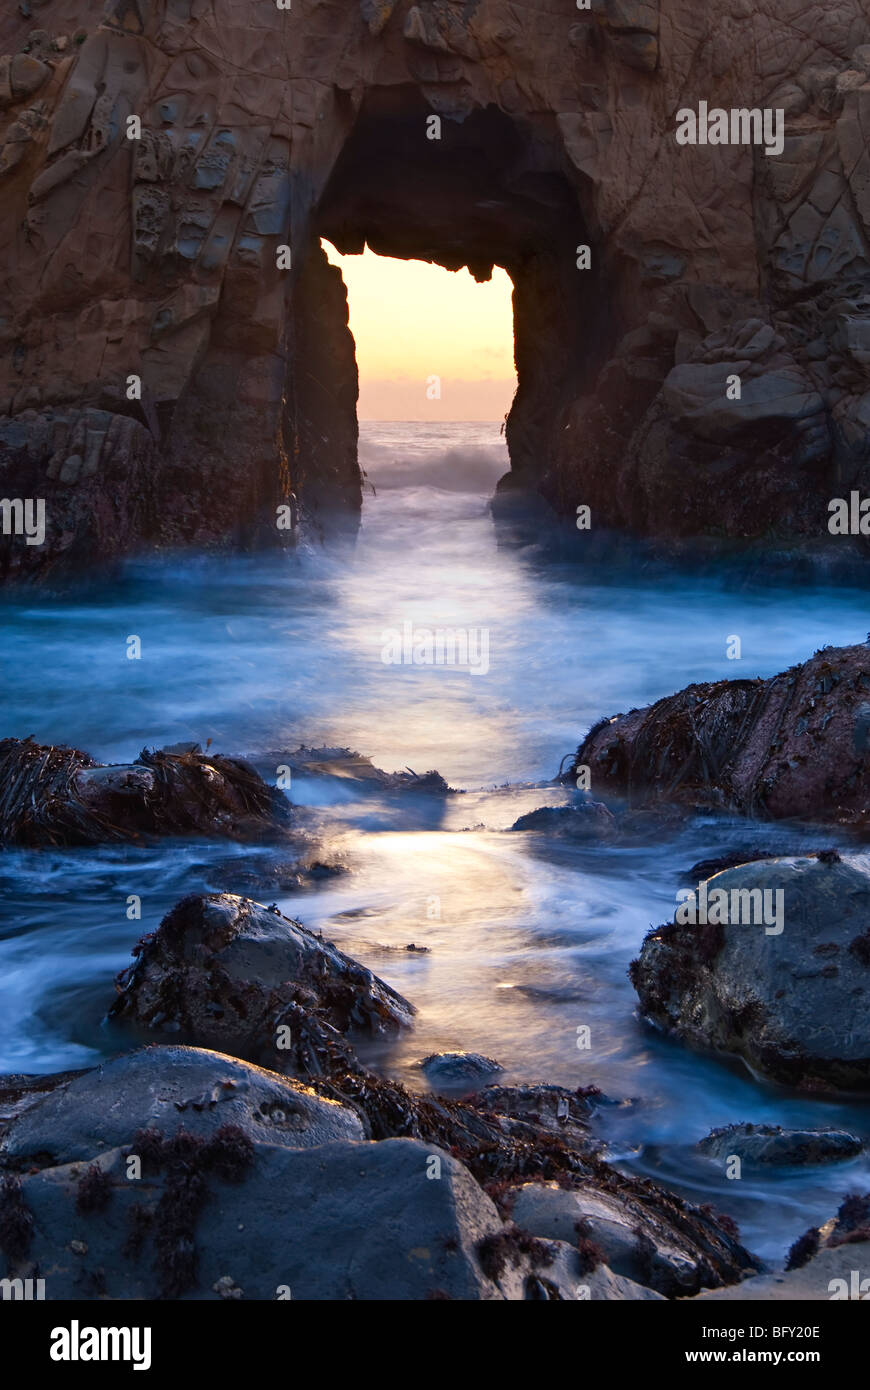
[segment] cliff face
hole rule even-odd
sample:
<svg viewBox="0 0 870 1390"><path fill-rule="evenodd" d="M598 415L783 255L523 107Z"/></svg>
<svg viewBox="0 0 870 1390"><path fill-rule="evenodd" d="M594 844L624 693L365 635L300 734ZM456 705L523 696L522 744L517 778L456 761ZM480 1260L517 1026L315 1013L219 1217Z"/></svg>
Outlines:
<svg viewBox="0 0 870 1390"><path fill-rule="evenodd" d="M865 0L592 0L588 12L569 0L360 0L153 0L11 0L0 34L0 494L9 499L45 499L45 543L0 535L0 566L6 575L38 574L151 545L276 535L276 508L309 519L333 505L354 513L361 494L355 455L356 374L343 288L317 242L431 260L485 278L498 263L514 278L519 391L508 424L513 483L537 488L564 514L590 504L594 521L657 537L746 536L827 541L827 499L870 486L870 17ZM678 110L767 107L785 113L781 153L750 144L678 144ZM590 269L577 268L580 245L590 246ZM728 378L740 377L740 399L728 399Z"/></svg>

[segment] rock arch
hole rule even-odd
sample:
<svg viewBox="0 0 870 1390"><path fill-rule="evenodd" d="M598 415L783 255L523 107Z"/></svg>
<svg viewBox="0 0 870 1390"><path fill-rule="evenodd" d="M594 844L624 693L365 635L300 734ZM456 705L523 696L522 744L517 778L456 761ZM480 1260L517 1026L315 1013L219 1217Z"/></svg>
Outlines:
<svg viewBox="0 0 870 1390"><path fill-rule="evenodd" d="M49 574L154 545L275 539L275 508L290 499L304 526L334 503L351 513L359 506L353 348L340 276L324 263L317 237L455 264L505 264L514 280L520 390L508 424L514 482L537 488L563 515L590 504L594 522L677 544L707 536L827 545L825 500L852 487L870 490L870 153L870 21L863 0L737 0L710 8L681 0L593 0L587 12L569 0L296 0L284 11L271 0L24 0L0 21L0 495L46 499L46 543L0 533L0 574L11 577ZM679 146L674 137L676 111L703 101L726 108L764 106L783 110L786 142L777 159L752 146ZM444 140L426 143L419 121L440 116ZM577 271L572 249L592 246L592 271ZM725 399L724 381L741 376L741 400ZM142 138L128 140L128 117L139 117ZM292 269L278 269L280 246L290 246Z"/></svg>

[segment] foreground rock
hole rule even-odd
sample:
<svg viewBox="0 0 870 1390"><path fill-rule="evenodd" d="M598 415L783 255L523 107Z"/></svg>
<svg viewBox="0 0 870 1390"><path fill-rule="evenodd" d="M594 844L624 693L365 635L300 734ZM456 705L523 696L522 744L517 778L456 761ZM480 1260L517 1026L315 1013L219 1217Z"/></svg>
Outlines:
<svg viewBox="0 0 870 1390"><path fill-rule="evenodd" d="M103 1150L123 1146L134 1132L155 1128L168 1139L182 1130L206 1141L222 1126L229 1124L241 1130L251 1142L303 1149L338 1140L363 1140L366 1128L355 1112L316 1094L301 1083L221 1054L203 1049L174 1046L143 1048L115 1058L93 1070L62 1079L46 1094L31 1095L21 1111L0 1127L0 1158L8 1167L23 1168L34 1162L83 1160Z"/></svg>
<svg viewBox="0 0 870 1390"><path fill-rule="evenodd" d="M171 1033L186 1041L219 1049L278 1070L308 1077L356 1065L345 1035L351 1030L373 1035L408 1026L414 1008L370 971L277 910L232 895L217 894L185 898L169 912L156 932L144 938L135 949L136 962L118 977L119 996L109 1014L112 1019L130 1023L159 1039Z"/></svg>
<svg viewBox="0 0 870 1390"><path fill-rule="evenodd" d="M714 1130L697 1144L697 1151L707 1157L723 1160L735 1155L752 1165L805 1166L844 1161L857 1156L864 1148L863 1140L852 1134L832 1129L814 1130L786 1130L779 1126L747 1123L731 1125Z"/></svg>
<svg viewBox="0 0 870 1390"><path fill-rule="evenodd" d="M113 1017L153 1030L178 1023L180 1036L197 1045L227 1047L253 1061L307 1077L313 1091L358 1117L367 1138L380 1141L401 1137L455 1157L506 1214L512 1189L535 1179L607 1194L609 1201L647 1211L646 1231L654 1246L681 1252L686 1273L678 1288L712 1286L742 1277L755 1266L728 1223L645 1181L622 1176L601 1159L602 1143L590 1132L590 1119L604 1098L595 1088L573 1091L554 1086L486 1087L463 1100L409 1093L402 1085L366 1072L353 1053L352 1035L399 1029L410 1020L411 1006L363 967L274 911L225 894L184 900L169 915L156 934L140 943L139 960L123 978ZM616 1273L600 1278L619 1297L635 1296ZM589 1273L607 1261L598 1252L577 1246ZM550 1297L551 1277L542 1272L531 1297ZM520 1250L514 1240L493 1253L495 1264ZM287 1027L286 1047L276 1046L279 1030Z"/></svg>
<svg viewBox="0 0 870 1390"><path fill-rule="evenodd" d="M523 1185L512 1197L510 1208L515 1223L541 1238L588 1242L611 1271L671 1298L694 1293L704 1281L705 1259L700 1249L689 1250L678 1226L661 1221L661 1213L644 1201L640 1193L611 1194L591 1184L565 1188L555 1183Z"/></svg>
<svg viewBox="0 0 870 1390"><path fill-rule="evenodd" d="M805 663L769 679L720 681L694 685L653 705L600 721L588 734L576 754L572 771L584 765L591 769L591 785L599 796L611 792L638 802L658 800L715 806L753 815L824 821L863 828L867 827L870 792L870 645L823 649Z"/></svg>
<svg viewBox="0 0 870 1390"><path fill-rule="evenodd" d="M701 1298L731 1301L757 1300L774 1301L866 1301L870 1296L870 1194L848 1196L841 1205L836 1216L819 1228L810 1228L792 1247L783 1268L773 1273L756 1276L739 1285L702 1294Z"/></svg>
<svg viewBox="0 0 870 1390"><path fill-rule="evenodd" d="M703 890L707 896L707 918L714 916L714 894L727 894L729 922L680 922L686 906L677 909L674 922L650 932L629 971L645 1017L692 1045L743 1058L750 1070L780 1082L809 1089L870 1090L870 876L862 869L833 858L767 860L723 871L696 889L695 914L699 916ZM776 921L776 903L780 893L781 921ZM744 923L751 908L753 922Z"/></svg>
<svg viewBox="0 0 870 1390"><path fill-rule="evenodd" d="M366 1140L374 1125L361 1119L363 1089L353 1098L324 1098L298 1083L213 1052L174 1046L144 1048L72 1077L42 1078L39 1090L20 1081L22 1107L3 1124L0 1151L0 1247L9 1279L45 1278L47 1299L262 1299L483 1300L650 1299L665 1286L666 1251L680 1271L669 1286L675 1291L712 1285L750 1273L753 1263L719 1220L645 1183L623 1178L593 1158L591 1146L571 1147L593 1100L568 1091L557 1098L562 1131L510 1115L510 1091L492 1087L500 1111L431 1100L414 1115L418 1124L442 1125L454 1151L419 1135ZM560 1173L560 1181L582 1183L584 1201L606 1191L613 1220L644 1227L637 1240L649 1257L635 1260L636 1279L609 1267L604 1251L580 1231L541 1240L507 1212L513 1174L533 1161ZM521 1115L535 1088L517 1093ZM498 1172L486 1193L480 1174ZM6 1078L0 1092L9 1098L17 1088ZM357 1085L377 1084L357 1072ZM545 1088L544 1106L559 1088Z"/></svg>
<svg viewBox="0 0 870 1390"><path fill-rule="evenodd" d="M252 766L240 759L205 754L194 744L182 751L143 751L132 764L101 765L80 750L39 744L30 738L0 740L0 845L78 845L137 839L142 836L199 834L246 838L286 832L290 817L289 803L280 791L267 785Z"/></svg>

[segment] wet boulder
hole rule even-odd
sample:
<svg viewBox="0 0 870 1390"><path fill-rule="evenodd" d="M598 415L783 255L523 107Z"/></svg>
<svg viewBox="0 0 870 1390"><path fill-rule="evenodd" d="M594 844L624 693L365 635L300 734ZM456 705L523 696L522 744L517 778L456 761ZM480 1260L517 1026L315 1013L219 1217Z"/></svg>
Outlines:
<svg viewBox="0 0 870 1390"><path fill-rule="evenodd" d="M111 1020L128 1023L160 1040L176 1040L221 1050L279 1071L308 1077L357 1066L347 1034L381 1035L410 1025L414 1007L366 968L279 911L233 895L215 894L185 898L169 912L156 932L142 939L133 952L137 961L117 978L118 997L110 1012Z"/></svg>
<svg viewBox="0 0 870 1390"><path fill-rule="evenodd" d="M251 1142L305 1148L334 1141L364 1139L366 1130L357 1112L318 1095L299 1082L212 1051L179 1046L148 1046L118 1057L82 1073L61 1076L51 1091L29 1093L29 1103L0 1128L0 1162L20 1167L37 1159L70 1163L126 1143L134 1132L156 1129L169 1138L182 1130L206 1141L222 1126L233 1125Z"/></svg>
<svg viewBox="0 0 870 1390"><path fill-rule="evenodd" d="M787 1129L774 1125L743 1123L716 1128L696 1145L697 1151L707 1157L723 1161L735 1155L751 1165L805 1166L844 1161L856 1157L864 1148L863 1141L854 1134L833 1129L802 1130Z"/></svg>
<svg viewBox="0 0 870 1390"><path fill-rule="evenodd" d="M428 1080L433 1087L459 1088L472 1089L480 1085L481 1081L504 1070L498 1062L481 1054L461 1052L449 1052L430 1055L423 1059L420 1065Z"/></svg>
<svg viewBox="0 0 870 1390"><path fill-rule="evenodd" d="M614 839L617 833L617 821L613 814L601 803L589 801L567 806L541 807L519 817L510 828L514 831L541 832L561 839L587 841Z"/></svg>
<svg viewBox="0 0 870 1390"><path fill-rule="evenodd" d="M696 1047L742 1058L752 1072L804 1089L867 1090L870 1084L870 876L864 869L833 856L762 861L729 869L704 882L677 908L674 921L649 933L629 973L639 997L641 1014L659 1027Z"/></svg>
<svg viewBox="0 0 870 1390"><path fill-rule="evenodd" d="M590 1118L605 1099L595 1087L572 1091L548 1084L517 1087L488 1086L464 1100L413 1095L397 1084L360 1073L312 1082L317 1091L356 1106L366 1118L374 1139L404 1133L458 1157L514 1226L535 1238L573 1244L587 1273L610 1268L610 1250L604 1250L590 1237L574 1229L574 1219L555 1228L535 1229L525 1208L515 1209L518 1194L529 1184L578 1193L589 1204L595 1199L629 1230L641 1225L646 1235L635 1242L639 1251L632 1276L613 1270L613 1277L687 1293L741 1279L758 1267L732 1222L707 1207L697 1207L648 1180L622 1174L601 1158L603 1144L590 1131ZM643 1251L660 1253L645 1262ZM602 1288L610 1276L601 1273Z"/></svg>
<svg viewBox="0 0 870 1390"><path fill-rule="evenodd" d="M133 763L106 766L77 749L38 744L30 738L0 740L0 845L78 845L131 840L154 835L202 835L247 838L286 833L291 813L288 801L280 791L266 784L253 767L242 759L206 754L194 744L181 751L143 751Z"/></svg>
<svg viewBox="0 0 870 1390"><path fill-rule="evenodd" d="M690 686L647 707L601 720L591 729L576 753L569 778L574 781L578 767L588 767L596 794L616 793L637 804L657 800L718 807L771 818L791 817L865 827L870 803L870 645L819 650L811 659L769 679L717 681Z"/></svg>

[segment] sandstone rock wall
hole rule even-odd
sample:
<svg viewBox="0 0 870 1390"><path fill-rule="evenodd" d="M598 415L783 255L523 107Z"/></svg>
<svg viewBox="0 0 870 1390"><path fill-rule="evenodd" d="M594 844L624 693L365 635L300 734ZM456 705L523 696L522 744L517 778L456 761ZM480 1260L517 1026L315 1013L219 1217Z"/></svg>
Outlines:
<svg viewBox="0 0 870 1390"><path fill-rule="evenodd" d="M867 483L870 416L870 10L864 0L727 0L713 7L682 0L593 0L587 12L570 0L360 0L181 0L11 0L0 24L0 496L46 499L45 544L0 535L0 573L14 577L88 564L146 545L273 537L278 505L304 517L329 502L357 508L355 377L342 288L322 265L317 238L470 268L481 279L502 263L514 278L519 392L508 426L515 482L538 487L563 514L589 503L595 521L659 537L797 537L828 542L826 499ZM776 158L753 146L679 146L675 112L703 101L722 107L772 107L785 111L785 147ZM743 380L741 401L725 398L729 374ZM441 115L442 140L427 140L428 115ZM575 248L590 245L592 269L577 270ZM140 117L141 138L128 139L128 117ZM290 268L279 267L278 247L290 247Z"/></svg>

